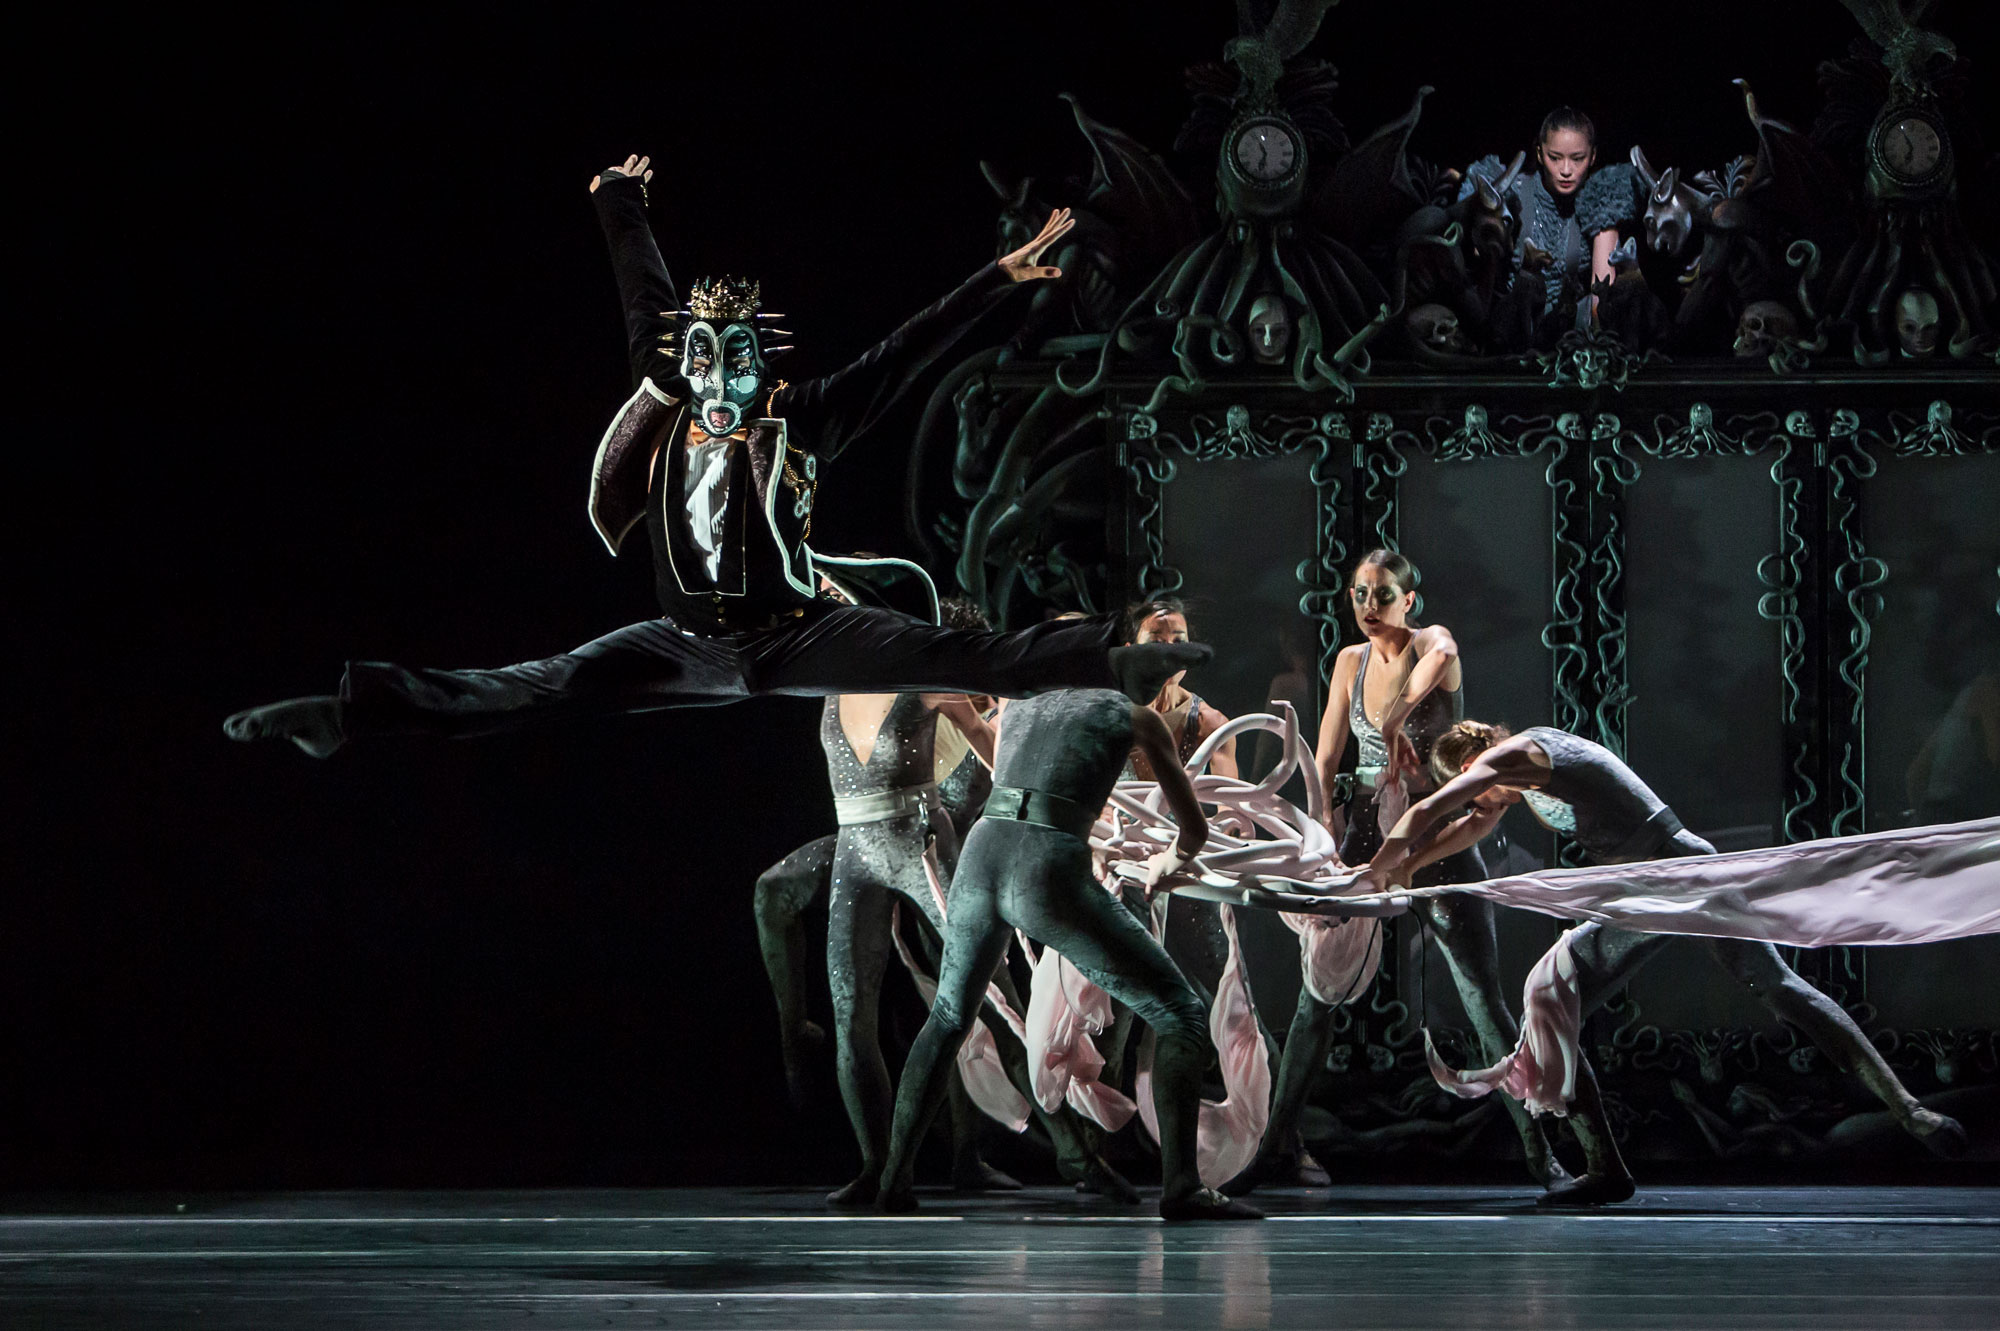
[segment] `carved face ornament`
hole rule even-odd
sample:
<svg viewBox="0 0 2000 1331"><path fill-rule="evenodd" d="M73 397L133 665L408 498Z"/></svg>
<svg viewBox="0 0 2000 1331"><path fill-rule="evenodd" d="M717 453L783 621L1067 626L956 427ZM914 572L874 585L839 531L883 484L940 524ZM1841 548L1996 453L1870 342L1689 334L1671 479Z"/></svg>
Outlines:
<svg viewBox="0 0 2000 1331"><path fill-rule="evenodd" d="M1903 292L1898 299L1896 309L1896 331L1899 344L1905 357L1919 359L1930 357L1936 350L1940 319L1938 301L1930 292L1916 287Z"/></svg>
<svg viewBox="0 0 2000 1331"><path fill-rule="evenodd" d="M1275 294L1265 294L1257 298L1250 307L1246 326L1252 358L1260 364L1272 365L1284 362L1290 346L1293 332L1291 316L1283 297Z"/></svg>

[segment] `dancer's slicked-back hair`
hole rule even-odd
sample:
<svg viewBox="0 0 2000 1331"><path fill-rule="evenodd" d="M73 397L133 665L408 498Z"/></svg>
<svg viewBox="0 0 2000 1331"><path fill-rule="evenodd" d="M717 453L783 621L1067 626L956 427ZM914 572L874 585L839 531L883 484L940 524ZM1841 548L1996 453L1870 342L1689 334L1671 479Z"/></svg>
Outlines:
<svg viewBox="0 0 2000 1331"><path fill-rule="evenodd" d="M1405 556L1399 552L1384 547L1374 549L1363 555L1356 565L1355 572L1365 567L1374 566L1384 569L1395 581L1399 589L1405 592L1415 591L1420 581L1420 575L1415 565Z"/></svg>
<svg viewBox="0 0 2000 1331"><path fill-rule="evenodd" d="M1457 723L1437 739L1432 748L1430 761L1433 773L1440 782L1446 782L1458 776L1467 761L1511 736L1511 732L1506 726L1465 719Z"/></svg>
<svg viewBox="0 0 2000 1331"><path fill-rule="evenodd" d="M1593 151L1597 145L1596 127L1591 117L1580 109L1564 104L1552 110L1545 116L1536 140L1537 146L1544 144L1553 133L1567 129L1581 133Z"/></svg>

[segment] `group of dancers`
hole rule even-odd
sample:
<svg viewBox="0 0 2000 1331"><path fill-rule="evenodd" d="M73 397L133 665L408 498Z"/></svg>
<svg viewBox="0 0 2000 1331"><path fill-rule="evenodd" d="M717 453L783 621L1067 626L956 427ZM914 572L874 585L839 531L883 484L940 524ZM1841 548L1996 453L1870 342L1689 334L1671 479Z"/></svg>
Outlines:
<svg viewBox="0 0 2000 1331"><path fill-rule="evenodd" d="M1118 1004L1094 1085L1114 1090L1133 1079L1161 1150L1164 1218L1241 1220L1259 1213L1233 1197L1265 1181L1315 1180L1298 1135L1299 1112L1325 1059L1336 995L1304 991L1284 1042L1267 1114L1254 1113L1256 1158L1232 1180L1202 1180L1203 1080L1215 1057L1210 1010L1242 985L1214 905L1168 894L1197 875L1211 824L1188 764L1226 780L1236 774L1225 720L1180 682L1211 653L1190 641L1182 608L1155 602L1126 615L1068 616L1019 632L992 632L968 605L939 601L921 569L889 559L821 555L810 546L819 468L869 428L987 309L1023 286L1060 275L1038 259L1071 225L1060 210L1029 244L999 258L839 372L793 385L769 376L775 333L755 282L699 280L683 306L645 217L649 160L634 156L590 181L618 277L636 388L603 435L592 472L589 515L614 554L635 525L647 526L662 613L564 653L497 669L447 670L350 661L337 692L255 707L224 722L231 739L291 742L315 757L385 734L473 736L551 720L724 703L763 693L825 697L821 732L840 830L775 865L757 885L757 917L795 1087L817 1041L806 1011L802 905L826 884L837 1075L863 1165L833 1204L911 1209L913 1155L938 1107L955 1101L954 1183L969 1188L1012 1184L978 1157L974 1099L1041 1120L1066 1180L1121 1199L1138 1194L1103 1158L1084 1084L1051 1099L1029 1010L1053 1000L1041 966L1026 1002L1004 959L1014 930ZM1413 623L1415 572L1401 554L1375 550L1355 568L1349 590L1360 641L1335 659L1313 777L1330 789L1351 739L1360 749L1354 799L1323 811L1353 891L1399 892L1431 921L1483 1047L1503 1063L1522 1036L1501 988L1491 900L1434 888L1483 880L1477 845L1507 805L1523 799L1603 863L1712 853L1615 755L1581 738L1540 726L1518 735L1463 717L1464 660L1448 629ZM1964 1140L1957 1123L1920 1107L1846 1013L1789 970L1770 943L1714 939L1709 948L1728 971L1875 1091L1910 1132L1942 1151ZM1564 1085L1587 1171L1573 1179L1557 1161L1537 1118L1513 1105L1529 1166L1555 1203L1612 1203L1633 1192L1585 1062ZM1120 782L1150 781L1174 828L1133 883L1092 847ZM1660 935L1592 925L1565 940L1581 1004L1600 1004L1655 952ZM935 997L893 1091L876 1026L883 972L898 951ZM923 590L927 618L873 604L890 575ZM1125 1030L1134 1017L1151 1036L1127 1068ZM914 951L894 927L905 902L913 913ZM991 1057L960 1057L968 1039Z"/></svg>

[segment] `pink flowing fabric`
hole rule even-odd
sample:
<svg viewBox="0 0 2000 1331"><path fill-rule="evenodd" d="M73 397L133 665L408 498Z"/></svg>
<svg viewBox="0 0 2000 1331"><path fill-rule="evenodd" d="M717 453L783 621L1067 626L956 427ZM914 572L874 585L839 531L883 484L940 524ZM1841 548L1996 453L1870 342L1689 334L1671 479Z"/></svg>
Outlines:
<svg viewBox="0 0 2000 1331"><path fill-rule="evenodd" d="M1437 1053L1427 1028L1424 1032L1426 1056L1433 1077L1443 1089L1465 1098L1478 1098L1498 1089L1521 1102L1533 1114L1567 1115L1567 1102L1573 1098L1580 1059L1580 997L1571 945L1573 930L1566 931L1530 972L1524 989L1522 1034L1515 1050L1490 1068L1463 1072L1451 1070Z"/></svg>
<svg viewBox="0 0 2000 1331"><path fill-rule="evenodd" d="M1112 1022L1110 998L1053 948L1044 948L1035 963L1024 1039L1036 1101L1050 1113L1066 1102L1081 1114L1113 1132L1124 1126L1136 1110L1133 1101L1099 1080L1105 1063L1091 1037L1102 1034ZM1021 944L1030 957L1035 954L1025 937Z"/></svg>
<svg viewBox="0 0 2000 1331"><path fill-rule="evenodd" d="M1786 846L1613 866L1544 871L1452 887L1506 904L1571 919L1594 920L1628 930L1749 939L1799 947L1923 943L2000 932L2000 817L1806 842Z"/></svg>
<svg viewBox="0 0 2000 1331"><path fill-rule="evenodd" d="M1366 918L1341 919L1333 917L1279 911L1280 919L1301 938L1301 984L1318 1002L1337 1007L1372 984L1381 958L1382 932L1379 921Z"/></svg>
<svg viewBox="0 0 2000 1331"><path fill-rule="evenodd" d="M1272 1081L1270 1067L1243 968L1241 947L1232 909L1217 906L1228 945L1227 959L1210 1014L1210 1035L1217 1052L1225 1094L1224 1101L1200 1101L1196 1147L1198 1174L1204 1186L1216 1188L1241 1173L1256 1157L1269 1121ZM1159 1141L1158 1117L1152 1091L1153 1040L1150 1032L1143 1043L1135 1085L1140 1117L1151 1137Z"/></svg>
<svg viewBox="0 0 2000 1331"><path fill-rule="evenodd" d="M970 1099L984 1114L1017 1133L1025 1130L1032 1112L1027 1100L1012 1083L999 1056L994 1036L983 1023L976 1021L956 1054L956 1068ZM900 902L892 908L892 938L896 951L926 1004L934 1004L938 990L937 981L923 970L906 945L900 933ZM1003 1015L1010 1015L1002 1002ZM1018 1016L1009 1024L1018 1024Z"/></svg>
<svg viewBox="0 0 2000 1331"><path fill-rule="evenodd" d="M1394 778L1378 785L1376 793L1376 812L1378 829L1384 841L1391 837L1395 827L1409 807L1410 802L1407 777L1399 772Z"/></svg>

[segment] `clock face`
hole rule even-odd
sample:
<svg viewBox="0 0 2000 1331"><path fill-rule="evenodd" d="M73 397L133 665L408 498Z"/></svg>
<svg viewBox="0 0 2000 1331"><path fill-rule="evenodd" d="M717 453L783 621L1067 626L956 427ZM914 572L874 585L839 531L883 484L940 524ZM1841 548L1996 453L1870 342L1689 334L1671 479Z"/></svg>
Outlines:
<svg viewBox="0 0 2000 1331"><path fill-rule="evenodd" d="M1261 183L1278 181L1290 174L1297 159L1297 146L1292 135L1283 125L1270 121L1258 121L1245 126L1238 134L1233 151L1237 166L1248 179Z"/></svg>
<svg viewBox="0 0 2000 1331"><path fill-rule="evenodd" d="M1936 171L1943 157L1944 147L1936 126L1925 117L1905 116L1889 125L1877 137L1877 149L1883 166L1898 179L1912 182L1924 180Z"/></svg>

